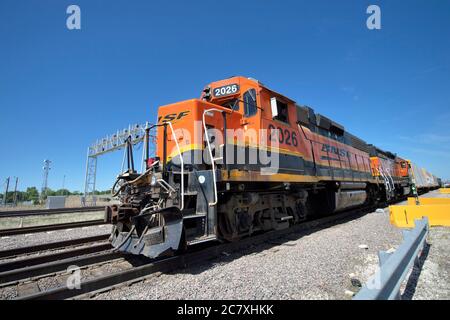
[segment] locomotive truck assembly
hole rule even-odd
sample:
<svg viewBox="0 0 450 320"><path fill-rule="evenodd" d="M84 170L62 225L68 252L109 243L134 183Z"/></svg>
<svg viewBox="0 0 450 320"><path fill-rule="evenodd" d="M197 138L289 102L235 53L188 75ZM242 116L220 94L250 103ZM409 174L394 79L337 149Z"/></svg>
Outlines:
<svg viewBox="0 0 450 320"><path fill-rule="evenodd" d="M153 258L182 251L190 245L208 241L237 241L254 233L287 228L312 217L327 215L352 208L385 204L438 187L440 180L408 160L369 144L346 131L344 126L270 89L257 80L243 77L234 77L211 83L205 87L199 99L188 100L160 107L156 124L145 129L145 171L139 174L134 168L132 144L127 145L128 170L118 176L112 193L120 199L120 204L106 207L105 220L113 224L110 240L115 250ZM156 145L154 156L149 153L151 143Z"/></svg>

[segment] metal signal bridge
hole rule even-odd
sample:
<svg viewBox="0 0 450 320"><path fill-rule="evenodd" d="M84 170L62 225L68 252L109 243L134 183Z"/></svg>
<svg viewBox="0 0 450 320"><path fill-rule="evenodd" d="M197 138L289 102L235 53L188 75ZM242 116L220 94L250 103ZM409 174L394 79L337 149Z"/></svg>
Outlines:
<svg viewBox="0 0 450 320"><path fill-rule="evenodd" d="M119 150L125 148L128 138L133 146L137 145L143 141L145 136L145 129L149 127L148 121L145 125L135 124L136 125L131 125L126 129L120 130L115 133L97 141L88 148L87 155L85 180L84 197L82 200L82 206L96 206L97 199L95 193L96 189L97 158L101 155ZM124 162L122 162L122 170L123 168ZM144 162L142 158L142 166ZM149 151L151 152L155 150Z"/></svg>

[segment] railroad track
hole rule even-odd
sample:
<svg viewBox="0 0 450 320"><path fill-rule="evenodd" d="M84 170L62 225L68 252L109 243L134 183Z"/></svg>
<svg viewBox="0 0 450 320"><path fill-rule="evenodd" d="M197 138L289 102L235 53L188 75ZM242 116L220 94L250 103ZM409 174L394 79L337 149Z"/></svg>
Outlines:
<svg viewBox="0 0 450 320"><path fill-rule="evenodd" d="M61 241L57 242L52 242L43 244L17 248L5 250L0 251L0 259L9 258L13 258L22 255L28 255L50 250L55 249L62 249L79 245L102 241L107 240L110 234L103 234L105 235L100 235L88 237L74 239Z"/></svg>
<svg viewBox="0 0 450 320"><path fill-rule="evenodd" d="M2 251L0 253L3 257L14 258L9 260L4 260L0 265L0 290L4 288L22 284L28 282L28 283L66 271L69 266L76 265L80 267L97 264L122 258L121 254L113 252L110 244L107 240L109 236L105 234L97 236L88 237L46 244ZM45 251L59 249L64 251L46 253ZM26 256L22 259L21 254L28 254L33 256Z"/></svg>
<svg viewBox="0 0 450 320"><path fill-rule="evenodd" d="M81 281L80 289L71 289L66 286L58 287L19 297L18 300L64 299L89 297L98 293L110 290L118 286L142 281L151 276L157 272L168 272L202 263L227 253L234 252L246 248L250 246L272 241L271 244L281 244L292 239L287 239L274 243L274 239L280 239L294 233L300 234L299 235L342 222L350 220L368 213L375 208L365 208L345 212L335 215L305 222L284 230L272 231L253 236L234 243L216 244L198 250L194 249L184 254L153 261L148 260L144 264L117 272ZM50 272L62 271L70 263L80 266L80 261L84 267L89 264L98 263L96 259L105 259L101 262L107 261L108 258L119 258L125 256L109 251L100 258L94 256L80 257L85 260L74 260L55 262L49 267ZM27 270L22 270L22 275L29 276L29 272L38 268L40 266L35 266ZM3 282L2 277L0 273L0 281Z"/></svg>
<svg viewBox="0 0 450 320"><path fill-rule="evenodd" d="M60 252L53 253L35 256L24 259L19 259L0 263L0 284L6 281L3 273L11 271L17 272L19 269L24 268L31 267L37 265L44 265L55 261L59 261L76 256L79 256L103 251L111 249L111 245L105 242L104 243L94 244L84 247L71 250L67 250Z"/></svg>
<svg viewBox="0 0 450 320"><path fill-rule="evenodd" d="M34 226L17 228L5 229L0 230L0 236L7 236L24 234L41 232L59 230L73 228L77 228L89 226L101 225L105 223L103 219L97 219L95 220L76 222L57 224Z"/></svg>
<svg viewBox="0 0 450 320"><path fill-rule="evenodd" d="M48 277L65 271L71 266L84 267L123 258L121 253L113 252L109 243L104 243L90 247L79 249L65 251L61 253L52 254L44 256L42 260L36 259L28 259L22 263L19 261L0 265L0 268L7 270L0 273L0 288L7 287L20 283L29 282L44 277ZM15 266L22 267L18 269L14 269Z"/></svg>
<svg viewBox="0 0 450 320"><path fill-rule="evenodd" d="M105 206L96 206L94 207L81 207L71 208L49 209L23 210L17 211L6 211L0 212L0 218L17 217L33 216L46 215L53 215L69 213L92 212L104 211Z"/></svg>
<svg viewBox="0 0 450 320"><path fill-rule="evenodd" d="M85 269L100 267L103 264L111 264L125 260L125 255L114 251L108 240L109 235L101 235L99 236L89 237L52 243L48 244L9 250L0 252L4 256L16 258L16 257L23 258L19 255L24 252L28 254L45 253L41 255L35 255L29 256L23 259L7 260L0 264L0 291L5 290L16 289L18 297L23 293L23 286L29 292L39 291L41 279L50 278L56 278L50 281L57 281L66 274L69 267L74 266ZM60 252L48 253L42 250L52 249L66 249ZM67 245L73 246L78 244L78 247L68 249Z"/></svg>

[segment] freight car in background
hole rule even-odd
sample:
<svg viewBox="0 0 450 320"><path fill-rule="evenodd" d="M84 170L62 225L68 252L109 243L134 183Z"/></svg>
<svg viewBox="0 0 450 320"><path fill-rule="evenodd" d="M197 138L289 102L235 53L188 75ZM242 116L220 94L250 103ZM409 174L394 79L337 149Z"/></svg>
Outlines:
<svg viewBox="0 0 450 320"><path fill-rule="evenodd" d="M440 187L442 183L438 177L428 172L426 169L418 167L418 166L410 161L408 163L410 168L411 176L415 178L416 186L418 193L421 194L428 192L428 191L436 189Z"/></svg>
<svg viewBox="0 0 450 320"><path fill-rule="evenodd" d="M286 228L314 216L327 215L354 207L380 205L403 198L411 192L411 176L414 172L419 190L427 190L436 186L434 177L391 152L382 150L349 133L344 126L270 89L259 81L243 77L233 77L206 85L199 99L188 100L160 107L158 111L158 122L145 132L145 172L139 173L134 170L131 144L128 145L128 170L117 177L113 190L122 204L106 207L105 219L114 225L111 237L112 244L117 250L154 257L183 250L186 246L207 241L236 241L257 232ZM155 155L148 154L153 137L156 143Z"/></svg>

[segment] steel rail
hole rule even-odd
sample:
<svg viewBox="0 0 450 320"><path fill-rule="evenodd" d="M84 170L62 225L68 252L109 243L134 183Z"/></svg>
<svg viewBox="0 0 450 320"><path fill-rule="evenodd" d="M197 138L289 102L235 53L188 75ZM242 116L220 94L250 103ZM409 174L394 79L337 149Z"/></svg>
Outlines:
<svg viewBox="0 0 450 320"><path fill-rule="evenodd" d="M5 272L32 266L51 262L61 260L72 257L85 255L99 252L107 250L113 248L109 242L104 242L90 246L68 250L60 252L48 254L35 256L29 258L10 261L0 263L0 284L2 281L2 272Z"/></svg>
<svg viewBox="0 0 450 320"><path fill-rule="evenodd" d="M82 207L70 208L48 209L25 210L11 211L0 211L0 218L15 217L35 216L44 215L53 215L69 213L91 212L102 211L104 210L105 206L97 206L95 207Z"/></svg>
<svg viewBox="0 0 450 320"><path fill-rule="evenodd" d="M95 220L76 222L57 224L45 225L25 227L20 228L2 229L0 231L0 236L7 236L34 233L49 231L59 230L73 228L77 228L89 226L101 225L105 223L103 219L97 219Z"/></svg>
<svg viewBox="0 0 450 320"><path fill-rule="evenodd" d="M78 257L73 257L57 261L36 265L14 270L12 270L0 273L0 287L5 287L13 285L23 280L30 279L38 277L49 276L55 273L66 271L69 266L75 265L78 267L82 267L109 261L121 258L123 258L122 254L110 251L95 253Z"/></svg>
<svg viewBox="0 0 450 320"><path fill-rule="evenodd" d="M110 235L108 234L104 234L102 235L73 239L56 242L52 242L43 244L17 248L0 251L0 258L6 258L15 257L21 255L36 253L43 251L62 248L94 242L102 241L108 239Z"/></svg>
<svg viewBox="0 0 450 320"><path fill-rule="evenodd" d="M65 287L58 287L45 291L24 296L17 298L19 300L43 300L66 299L73 298L82 295L90 294L103 291L123 283L130 283L142 281L156 272L169 272L178 269L199 264L217 257L223 255L224 252L232 252L247 248L252 245L259 244L285 236L294 233L307 232L319 227L325 227L330 224L335 224L348 219L352 219L367 213L368 208L363 208L344 212L339 214L305 222L287 229L281 230L271 231L243 239L236 242L214 245L196 252L189 252L184 254L163 259L112 274L81 282L80 289L72 289Z"/></svg>

